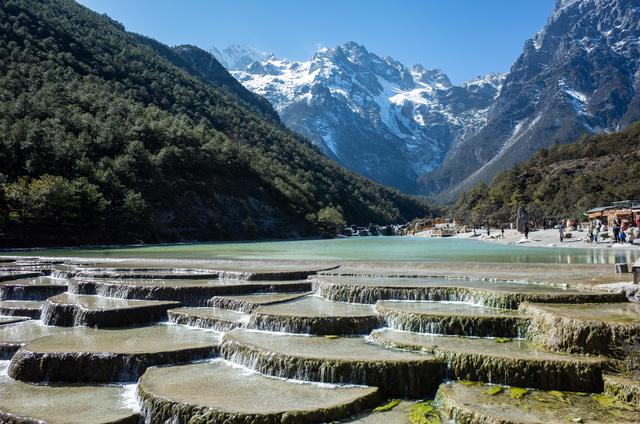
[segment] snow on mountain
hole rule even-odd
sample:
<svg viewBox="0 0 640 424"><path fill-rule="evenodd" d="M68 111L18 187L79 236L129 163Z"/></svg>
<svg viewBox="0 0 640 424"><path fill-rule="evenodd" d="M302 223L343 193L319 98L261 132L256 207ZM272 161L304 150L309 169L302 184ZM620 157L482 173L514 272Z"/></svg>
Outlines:
<svg viewBox="0 0 640 424"><path fill-rule="evenodd" d="M489 109L486 123L477 134L467 137L451 148L439 168L421 180L430 193L448 193L448 199L482 181L488 182L500 171L530 157L542 148L548 148L556 144L576 141L583 134L614 131L623 129L640 118L640 0L559 0L545 25L533 38L525 43L522 53L512 67L498 96Z"/></svg>
<svg viewBox="0 0 640 424"><path fill-rule="evenodd" d="M257 57L255 49L235 47L232 52L242 52L235 56L225 49L222 56L235 77L250 90L267 98L278 112L286 125L310 139L325 153L345 166L382 183L396 187L407 192L418 192L418 177L438 166L451 146L460 137L475 133L486 121L490 104L500 91L505 74L492 74L475 79L455 87L441 70L424 68L420 65L409 68L389 57L381 57L368 51L365 47L354 42L349 42L332 49L323 48L317 51L309 61L292 61L262 54L259 59L238 69L250 57Z"/></svg>
<svg viewBox="0 0 640 424"><path fill-rule="evenodd" d="M240 70L244 69L253 62L264 60L271 56L269 53L259 51L254 48L242 45L233 44L222 50L212 47L209 51L228 71L236 70Z"/></svg>

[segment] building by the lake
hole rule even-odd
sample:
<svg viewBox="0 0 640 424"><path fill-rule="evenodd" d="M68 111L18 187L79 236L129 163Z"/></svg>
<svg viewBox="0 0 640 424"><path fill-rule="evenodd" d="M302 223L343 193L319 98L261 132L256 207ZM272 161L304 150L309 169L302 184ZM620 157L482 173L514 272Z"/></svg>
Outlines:
<svg viewBox="0 0 640 424"><path fill-rule="evenodd" d="M623 201L613 202L611 205L596 207L587 211L586 213L590 222L598 218L603 224L608 225L617 219L622 223L626 222L635 223L640 219L640 201L623 200Z"/></svg>

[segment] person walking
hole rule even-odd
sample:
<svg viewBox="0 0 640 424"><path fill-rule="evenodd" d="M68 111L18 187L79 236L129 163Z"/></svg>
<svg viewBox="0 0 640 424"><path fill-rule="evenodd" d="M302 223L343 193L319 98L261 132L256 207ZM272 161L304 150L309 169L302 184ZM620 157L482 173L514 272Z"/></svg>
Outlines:
<svg viewBox="0 0 640 424"><path fill-rule="evenodd" d="M560 225L559 230L559 235L560 243L562 243L564 238L564 226L562 225Z"/></svg>

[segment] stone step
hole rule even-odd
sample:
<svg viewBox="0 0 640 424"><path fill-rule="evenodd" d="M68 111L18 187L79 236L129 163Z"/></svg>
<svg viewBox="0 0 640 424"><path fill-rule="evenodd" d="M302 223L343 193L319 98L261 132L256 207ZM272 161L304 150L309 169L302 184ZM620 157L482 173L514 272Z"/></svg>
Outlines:
<svg viewBox="0 0 640 424"><path fill-rule="evenodd" d="M387 326L399 330L422 333L484 337L524 337L529 321L527 317L512 310L498 309L456 302L404 301L381 300L376 303L375 309Z"/></svg>
<svg viewBox="0 0 640 424"><path fill-rule="evenodd" d="M34 340L26 344L14 355L9 368L9 375L18 380L35 382L50 381L77 382L102 382L135 381L144 372L147 367L199 360L217 355L220 341L218 333L197 329L192 329L174 325L157 325L153 326L124 329L96 329L84 327L75 327L65 332Z"/></svg>
<svg viewBox="0 0 640 424"><path fill-rule="evenodd" d="M172 367L151 368L141 377L138 389L146 422L158 423L173 422L179 417L179 422L242 423L279 423L328 422L360 412L377 404L380 398L377 389L372 387L324 387L316 384L287 381L271 378L244 370L220 360Z"/></svg>
<svg viewBox="0 0 640 424"><path fill-rule="evenodd" d="M443 377L444 364L432 355L410 352L394 351L369 343L362 337L327 337L278 334L240 329L236 329L224 335L221 350L222 357L230 361L253 369L261 373L277 377L328 383L347 384L358 384L379 387L384 394L391 396L409 397L416 398L434 394Z"/></svg>
<svg viewBox="0 0 640 424"><path fill-rule="evenodd" d="M43 273L39 271L10 270L2 270L0 273L0 282L29 278L35 278L39 277L43 275Z"/></svg>
<svg viewBox="0 0 640 424"><path fill-rule="evenodd" d="M13 380L6 375L7 360L0 367L0 422L5 423L90 424L139 424L139 414L135 402L135 387L119 385L100 386L96 385L76 385L68 386L31 384Z"/></svg>
<svg viewBox="0 0 640 424"><path fill-rule="evenodd" d="M0 325L3 325L16 323L26 321L31 319L28 317L14 316L0 316Z"/></svg>
<svg viewBox="0 0 640 424"><path fill-rule="evenodd" d="M640 340L640 304L628 302L618 303L576 304L523 304L520 309L531 317L531 322L528 334L530 339L548 349L573 353L606 354L611 354L630 340Z"/></svg>
<svg viewBox="0 0 640 424"><path fill-rule="evenodd" d="M321 275L312 277L313 288L316 293L330 300L336 301L374 304L379 300L455 301L505 309L517 309L521 302L555 303L618 302L627 300L625 295L621 293L568 290L548 285L511 282L466 280L460 279L432 278L365 277L342 277Z"/></svg>
<svg viewBox="0 0 640 424"><path fill-rule="evenodd" d="M41 321L30 320L28 321L15 323L0 326L0 359L4 360L11 359L17 350L25 344L35 339L60 333L68 329L57 327L43 325Z"/></svg>
<svg viewBox="0 0 640 424"><path fill-rule="evenodd" d="M195 279L199 280L206 279L218 279L219 273L213 270L187 269L157 268L91 268L81 267L73 270L73 275L78 278L95 278L118 279L157 279L168 280L173 279L186 280Z"/></svg>
<svg viewBox="0 0 640 424"><path fill-rule="evenodd" d="M223 332L229 331L233 329L247 324L249 320L249 315L244 313L225 309L210 307L195 307L191 308L179 308L168 310L168 319L173 323Z"/></svg>
<svg viewBox="0 0 640 424"><path fill-rule="evenodd" d="M27 317L39 320L44 302L38 301L7 300L0 301L0 315L17 316Z"/></svg>
<svg viewBox="0 0 640 424"><path fill-rule="evenodd" d="M166 319L168 309L180 306L180 302L134 300L111 298L94 295L81 295L65 293L47 299L42 312L42 320L44 324L70 327L75 326L104 327L122 327L156 322Z"/></svg>
<svg viewBox="0 0 640 424"><path fill-rule="evenodd" d="M293 333L301 333L319 335L368 334L375 328L380 327L380 320L371 305L363 305L328 301L316 296L307 296L287 302L261 306L256 309L251 313L248 328L270 331Z"/></svg>
<svg viewBox="0 0 640 424"><path fill-rule="evenodd" d="M636 371L623 374L604 374L604 380L605 394L614 397L620 401L640 405L640 371Z"/></svg>
<svg viewBox="0 0 640 424"><path fill-rule="evenodd" d="M36 278L29 278L13 280L0 283L0 300L22 300L43 301L52 296L60 294L66 291L68 286L66 280L48 277L38 277Z"/></svg>
<svg viewBox="0 0 640 424"><path fill-rule="evenodd" d="M559 354L539 350L524 340L508 339L473 338L419 334L389 329L375 330L370 337L373 341L387 347L425 352L433 354L447 364L447 374L449 378L551 390L566 390L586 392L599 392L603 390L602 370L608 365L609 360L601 357Z"/></svg>
<svg viewBox="0 0 640 424"><path fill-rule="evenodd" d="M623 404L605 395L550 391L531 390L458 382L443 384L438 391L435 402L440 413L448 419L461 423L476 424L494 423L509 424L568 423L637 423L640 411L629 404Z"/></svg>
<svg viewBox="0 0 640 424"><path fill-rule="evenodd" d="M218 306L208 301L214 297L218 296L254 293L306 292L310 290L312 284L307 281L255 281L233 280L100 280L82 280L74 279L69 282L69 291L78 294L92 294L115 298L164 301L178 301L184 306L192 307L205 306Z"/></svg>
<svg viewBox="0 0 640 424"><path fill-rule="evenodd" d="M210 306L242 312L250 313L261 306L271 305L298 299L311 293L307 291L298 291L294 292L268 293L253 293L228 296L214 296L207 302Z"/></svg>

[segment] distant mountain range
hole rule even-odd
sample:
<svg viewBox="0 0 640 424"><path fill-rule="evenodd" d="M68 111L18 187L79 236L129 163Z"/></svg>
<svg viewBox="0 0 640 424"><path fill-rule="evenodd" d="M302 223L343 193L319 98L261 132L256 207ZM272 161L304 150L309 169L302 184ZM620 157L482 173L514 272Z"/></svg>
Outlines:
<svg viewBox="0 0 640 424"><path fill-rule="evenodd" d="M375 180L409 193L436 195L446 201L481 181L488 182L501 170L530 157L542 148L575 141L582 134L620 130L640 118L640 43L640 0L559 0L545 27L526 43L522 53L508 73L486 75L457 86L453 86L444 72L416 65L410 68L388 57L381 58L353 41L332 49L320 49L308 62L291 61L241 46L211 51L244 86L269 100L287 126L308 138L327 155L343 165Z"/></svg>
<svg viewBox="0 0 640 424"><path fill-rule="evenodd" d="M286 125L309 139L330 157L345 166L377 181L411 193L421 193L418 177L438 167L453 143L479 130L486 121L488 107L499 92L504 74L493 74L477 78L459 86L452 85L447 75L437 69L426 69L419 65L409 68L391 58L382 58L353 41L332 49L320 49L309 61L299 62L283 59L242 46L231 46L221 51L212 48L211 53L230 70L232 74L250 90L267 98L273 105Z"/></svg>

